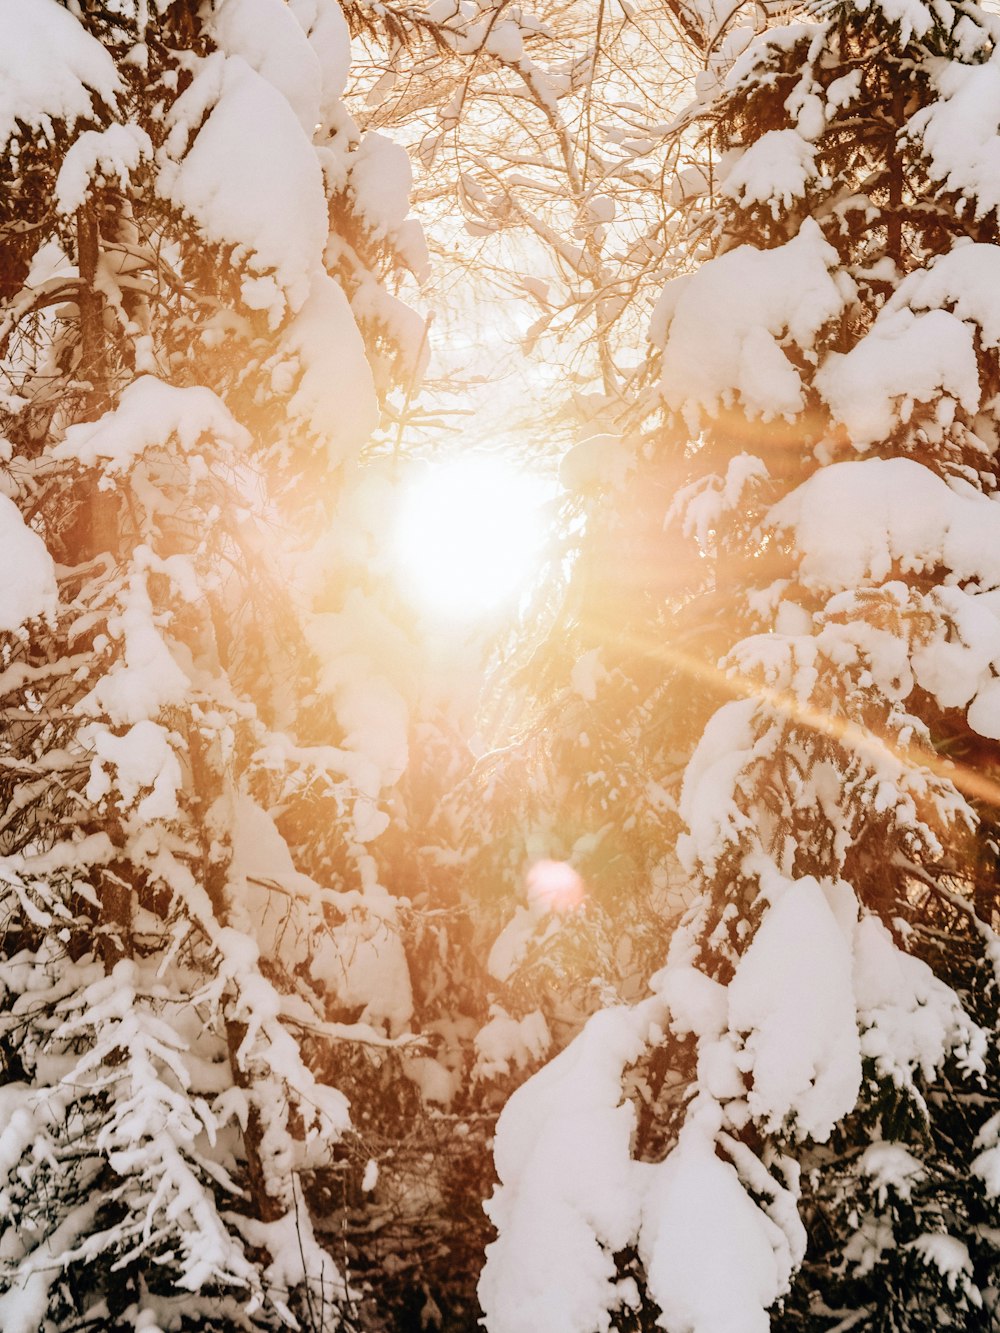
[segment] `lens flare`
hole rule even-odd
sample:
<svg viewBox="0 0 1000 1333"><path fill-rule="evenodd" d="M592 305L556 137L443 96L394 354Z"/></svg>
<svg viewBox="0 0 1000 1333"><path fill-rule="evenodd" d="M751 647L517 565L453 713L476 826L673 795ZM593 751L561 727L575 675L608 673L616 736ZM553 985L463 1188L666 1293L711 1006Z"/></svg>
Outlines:
<svg viewBox="0 0 1000 1333"><path fill-rule="evenodd" d="M583 879L575 869L566 862L545 859L536 862L527 873L527 894L531 903L553 913L564 914L575 910L582 906L586 897L586 889Z"/></svg>

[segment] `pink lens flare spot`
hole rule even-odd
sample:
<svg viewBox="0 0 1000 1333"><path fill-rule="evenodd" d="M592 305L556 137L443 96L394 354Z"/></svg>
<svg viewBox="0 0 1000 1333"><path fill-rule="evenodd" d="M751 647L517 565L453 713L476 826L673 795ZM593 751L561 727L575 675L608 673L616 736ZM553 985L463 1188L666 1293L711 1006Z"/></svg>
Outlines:
<svg viewBox="0 0 1000 1333"><path fill-rule="evenodd" d="M566 862L550 860L540 860L531 867L527 875L527 890L529 901L546 910L557 913L568 913L582 906L586 897L585 884L578 872Z"/></svg>

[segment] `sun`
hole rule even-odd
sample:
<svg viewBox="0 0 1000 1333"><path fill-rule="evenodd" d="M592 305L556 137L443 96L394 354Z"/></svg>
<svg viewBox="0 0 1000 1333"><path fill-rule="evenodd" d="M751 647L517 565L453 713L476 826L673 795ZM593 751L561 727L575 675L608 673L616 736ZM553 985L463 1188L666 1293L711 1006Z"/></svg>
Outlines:
<svg viewBox="0 0 1000 1333"><path fill-rule="evenodd" d="M400 501L393 542L394 559L407 594L428 613L446 620L471 621L510 603L526 588L539 560L544 534L542 511L548 493L543 480L494 455L474 454L428 466L406 484Z"/></svg>

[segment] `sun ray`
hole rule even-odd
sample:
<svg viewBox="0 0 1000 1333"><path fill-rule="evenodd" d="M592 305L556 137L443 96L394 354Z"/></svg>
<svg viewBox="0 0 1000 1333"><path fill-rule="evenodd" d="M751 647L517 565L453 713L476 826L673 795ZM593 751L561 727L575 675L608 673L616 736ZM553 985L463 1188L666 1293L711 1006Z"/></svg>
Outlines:
<svg viewBox="0 0 1000 1333"><path fill-rule="evenodd" d="M647 658L653 658L736 698L755 698L785 718L830 738L869 761L888 758L911 770L924 769L940 780L950 782L967 798L981 801L1000 810L1000 783L985 773L955 759L945 758L935 751L916 744L901 745L850 720L816 707L787 690L779 690L704 660L683 649L632 633L617 633L617 643Z"/></svg>

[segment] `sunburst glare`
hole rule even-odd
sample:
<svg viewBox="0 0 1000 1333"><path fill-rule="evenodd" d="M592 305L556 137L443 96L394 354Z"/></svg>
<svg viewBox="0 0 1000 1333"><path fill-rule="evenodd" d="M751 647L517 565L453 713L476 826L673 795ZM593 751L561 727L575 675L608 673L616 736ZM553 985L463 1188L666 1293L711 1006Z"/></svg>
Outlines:
<svg viewBox="0 0 1000 1333"><path fill-rule="evenodd" d="M544 534L542 507L549 493L543 480L494 455L477 454L429 466L407 485L400 502L394 538L394 556L405 590L426 611L443 619L468 621L510 602L525 589L539 561Z"/></svg>

